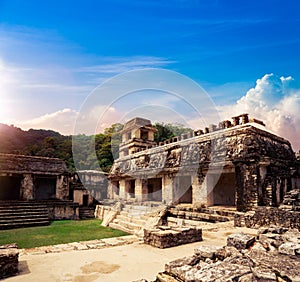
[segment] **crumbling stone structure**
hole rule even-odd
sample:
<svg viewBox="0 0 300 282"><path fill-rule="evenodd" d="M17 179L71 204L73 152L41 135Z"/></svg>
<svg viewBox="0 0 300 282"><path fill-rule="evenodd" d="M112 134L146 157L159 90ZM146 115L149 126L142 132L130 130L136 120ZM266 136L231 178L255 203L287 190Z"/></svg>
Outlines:
<svg viewBox="0 0 300 282"><path fill-rule="evenodd" d="M154 229L144 229L144 235L143 237L144 243L160 248L167 248L190 243L195 242L202 241L202 229L198 227L173 227L173 228L166 226L159 226Z"/></svg>
<svg viewBox="0 0 300 282"><path fill-rule="evenodd" d="M222 247L208 246L202 245L194 250L194 255L173 261L165 265L165 271L158 274L155 282L174 281L208 281L206 282L221 281L299 281L300 277L300 264L299 253L300 249L299 238L299 232L278 227L260 229L257 238L243 233L235 233L230 235L227 239L227 246ZM140 280L146 282L148 280Z"/></svg>
<svg viewBox="0 0 300 282"><path fill-rule="evenodd" d="M17 274L18 273L18 269L19 259L18 261L19 253L18 246L15 244L11 244L9 245L4 245L0 246L0 279L6 278Z"/></svg>
<svg viewBox="0 0 300 282"><path fill-rule="evenodd" d="M71 175L69 182L70 191L69 192L69 199L77 203L82 206L90 206L95 204L95 202L106 199L107 197L107 174L103 172L99 171L91 170L82 170L76 172Z"/></svg>
<svg viewBox="0 0 300 282"><path fill-rule="evenodd" d="M283 200L286 193L293 189L299 189L299 181L293 180L297 165L296 157L289 142L265 129L263 122L255 119L249 119L247 113L233 118L232 122L228 120L220 122L218 126L211 125L203 130L197 130L171 139L159 144L153 144L153 134L155 130L148 119L137 118L130 120L124 127L119 159L115 160L109 176L110 180L108 191L108 197L116 200L120 199L130 201L156 201L166 203L189 203L195 206L211 206L215 205L234 206L240 211L250 210L257 206L278 206Z"/></svg>
<svg viewBox="0 0 300 282"><path fill-rule="evenodd" d="M0 154L0 201L15 200L45 200L54 199L67 200L69 195L68 178L68 171L65 162L59 159L7 154Z"/></svg>

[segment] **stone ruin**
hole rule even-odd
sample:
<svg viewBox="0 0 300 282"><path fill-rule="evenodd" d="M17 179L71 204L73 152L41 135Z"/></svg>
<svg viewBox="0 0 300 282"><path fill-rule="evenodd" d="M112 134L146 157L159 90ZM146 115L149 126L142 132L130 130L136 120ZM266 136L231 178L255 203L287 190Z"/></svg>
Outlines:
<svg viewBox="0 0 300 282"><path fill-rule="evenodd" d="M258 206L279 206L287 192L293 189L300 189L299 174L299 164L289 142L265 129L263 122L256 119L249 119L247 113L233 118L232 122L227 120L220 122L218 126L212 125L202 130L197 130L171 139L159 144L154 144L153 134L155 130L152 126L150 121L140 118L135 118L126 124L122 133L122 142L120 146L120 157L114 163L109 176L108 198L116 201L121 200L136 202L153 201L169 204L189 203L195 206L212 206L216 205L229 206L235 206L238 211L248 211Z"/></svg>
<svg viewBox="0 0 300 282"><path fill-rule="evenodd" d="M15 243L10 245L4 245L0 246L0 279L1 279L18 274L18 266L19 262L18 260L19 252L18 247Z"/></svg>
<svg viewBox="0 0 300 282"><path fill-rule="evenodd" d="M243 233L234 233L227 237L227 245L223 247L209 246L202 245L194 250L194 255L173 261L165 265L165 271L158 274L155 282L173 282L180 281L193 282L197 281L210 282L251 282L255 281L259 282L284 281L300 281L300 231L279 227L270 227L268 228L261 228L258 232L257 237L248 235ZM139 280L146 282L148 280Z"/></svg>

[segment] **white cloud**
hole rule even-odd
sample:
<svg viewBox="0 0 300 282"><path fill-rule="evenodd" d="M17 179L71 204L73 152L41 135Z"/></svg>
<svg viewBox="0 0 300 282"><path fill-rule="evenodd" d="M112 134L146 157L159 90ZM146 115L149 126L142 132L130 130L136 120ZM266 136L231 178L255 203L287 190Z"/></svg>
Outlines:
<svg viewBox="0 0 300 282"><path fill-rule="evenodd" d="M24 121L16 121L14 125L19 126L26 130L31 129L29 128L38 129L49 129L60 132L62 134L68 135L72 134L76 118L77 118L78 114L78 112L74 110L66 108L66 109L61 110L53 113L47 114L44 115L36 118Z"/></svg>
<svg viewBox="0 0 300 282"><path fill-rule="evenodd" d="M300 150L300 114L299 116L300 108L300 89L296 90L291 87L290 82L294 79L291 77L279 77L271 73L263 76L262 78L257 80L255 87L250 89L247 93L234 104L232 105L218 107L223 118L226 118L243 113L248 113L253 117L255 117L264 121L267 127L275 133L287 139L291 142L294 150Z"/></svg>
<svg viewBox="0 0 300 282"><path fill-rule="evenodd" d="M95 73L110 74L117 74L135 69L154 67L160 67L168 65L176 62L164 58L147 56L134 56L132 57L115 57L117 58L110 57L106 58L102 58L102 63L97 65L79 68L77 71L80 72Z"/></svg>

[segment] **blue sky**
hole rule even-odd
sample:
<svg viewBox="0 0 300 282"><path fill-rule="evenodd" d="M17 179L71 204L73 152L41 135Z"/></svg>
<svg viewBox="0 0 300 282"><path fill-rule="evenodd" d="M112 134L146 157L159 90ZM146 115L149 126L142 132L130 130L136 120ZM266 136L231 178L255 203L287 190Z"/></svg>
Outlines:
<svg viewBox="0 0 300 282"><path fill-rule="evenodd" d="M48 127L69 135L72 131L74 119L91 91L106 79L130 70L145 68L161 68L178 72L194 80L205 89L223 116L232 112L227 110L231 106L237 107L238 101L247 95L251 88L265 86L264 81L269 85L277 81L283 92L280 102L268 110L270 114L279 109L285 121L291 114L281 111L284 107L282 102L294 95L297 102L300 85L300 17L299 12L300 2L296 0L279 1L275 0L263 1L199 0L139 1L135 0L127 1L116 0L102 1L30 1L0 0L0 122L13 123L24 128L37 127ZM102 125L104 126L127 115L125 106L119 105L114 112L121 113ZM273 74L277 79L263 79L266 74ZM260 113L255 104L252 113ZM262 84L257 85L257 79L262 79ZM109 106L102 104L102 109ZM279 95L276 91L271 95ZM167 121L163 115L163 121Z"/></svg>

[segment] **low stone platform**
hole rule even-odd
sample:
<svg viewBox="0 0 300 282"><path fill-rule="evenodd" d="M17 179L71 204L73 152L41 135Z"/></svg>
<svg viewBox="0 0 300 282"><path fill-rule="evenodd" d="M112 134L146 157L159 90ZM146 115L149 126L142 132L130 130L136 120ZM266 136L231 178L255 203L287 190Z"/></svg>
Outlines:
<svg viewBox="0 0 300 282"><path fill-rule="evenodd" d="M116 237L97 240L84 241L78 242L74 242L70 243L39 247L28 249L21 249L19 253L23 255L30 254L35 254L56 253L65 252L70 251L96 249L100 249L110 247L120 246L128 244L131 244L135 242L141 242L143 241L134 235L129 235L127 236Z"/></svg>
<svg viewBox="0 0 300 282"><path fill-rule="evenodd" d="M202 228L175 227L171 228L167 226L159 226L158 228L150 230L144 229L144 243L151 245L158 248L167 248L190 243L195 242L202 241Z"/></svg>
<svg viewBox="0 0 300 282"><path fill-rule="evenodd" d="M19 252L16 244L12 244L10 245L6 245L0 246L0 279L15 275L18 273L18 265L19 261L18 260Z"/></svg>

